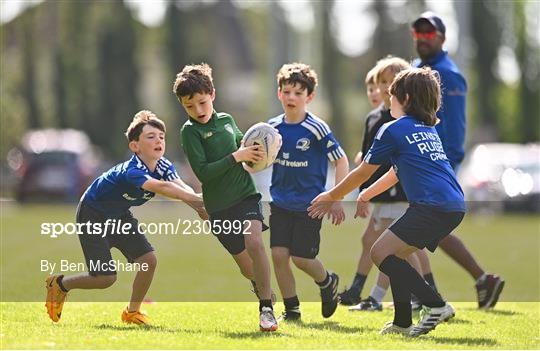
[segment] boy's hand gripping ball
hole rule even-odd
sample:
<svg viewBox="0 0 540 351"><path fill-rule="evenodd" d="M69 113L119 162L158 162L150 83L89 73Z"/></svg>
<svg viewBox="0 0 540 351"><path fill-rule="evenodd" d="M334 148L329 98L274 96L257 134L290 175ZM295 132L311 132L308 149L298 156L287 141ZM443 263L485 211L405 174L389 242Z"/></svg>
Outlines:
<svg viewBox="0 0 540 351"><path fill-rule="evenodd" d="M257 145L259 146L259 150L264 152L263 159L255 163L251 162L244 162L243 166L248 172L253 173L258 172L271 166L274 162L280 149L282 143L282 139L277 129L267 123L261 122L250 127L243 137L244 146L249 147L247 146Z"/></svg>

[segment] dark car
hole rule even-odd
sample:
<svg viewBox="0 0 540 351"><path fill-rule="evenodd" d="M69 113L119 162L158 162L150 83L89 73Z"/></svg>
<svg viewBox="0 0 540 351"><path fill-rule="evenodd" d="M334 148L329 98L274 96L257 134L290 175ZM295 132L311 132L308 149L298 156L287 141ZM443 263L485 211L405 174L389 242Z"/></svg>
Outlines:
<svg viewBox="0 0 540 351"><path fill-rule="evenodd" d="M49 129L28 132L24 137L19 153L11 153L20 156L22 162L14 162L17 166L16 172L19 176L19 181L17 186L16 197L18 201L65 201L72 202L77 201L96 174L99 162L97 154L88 137L81 131L69 129L61 130Z"/></svg>
<svg viewBox="0 0 540 351"><path fill-rule="evenodd" d="M459 178L467 199L469 208L473 210L517 211L540 212L540 144L489 143L476 145L469 153L459 174Z"/></svg>

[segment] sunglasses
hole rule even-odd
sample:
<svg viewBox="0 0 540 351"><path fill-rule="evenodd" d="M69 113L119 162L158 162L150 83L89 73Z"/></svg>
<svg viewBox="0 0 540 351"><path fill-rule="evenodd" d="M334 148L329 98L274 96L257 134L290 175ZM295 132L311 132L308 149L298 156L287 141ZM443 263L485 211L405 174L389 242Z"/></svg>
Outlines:
<svg viewBox="0 0 540 351"><path fill-rule="evenodd" d="M434 30L430 32L419 32L415 30L412 30L412 34L415 39L417 40L421 39L426 40L433 40L437 36L437 32L438 31Z"/></svg>

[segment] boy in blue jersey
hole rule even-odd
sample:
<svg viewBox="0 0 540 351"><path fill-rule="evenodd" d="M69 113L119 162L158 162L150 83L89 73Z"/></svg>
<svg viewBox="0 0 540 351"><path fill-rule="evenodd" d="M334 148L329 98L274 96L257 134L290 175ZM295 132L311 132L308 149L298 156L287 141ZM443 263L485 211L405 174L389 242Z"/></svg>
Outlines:
<svg viewBox="0 0 540 351"><path fill-rule="evenodd" d="M407 199L400 183L391 188L372 199L373 207L372 215L362 236L362 251L357 266L357 270L351 286L340 294L340 303L344 305L354 305L348 310L355 311L382 311L382 300L389 285L389 280L384 274L379 272L377 282L371 291L369 297L360 301L361 292L368 275L373 265L370 255L370 250L372 245L388 226L403 214L408 206ZM372 69L379 92L383 99L383 103L367 115L366 119L360 159L358 165L363 160L374 140L378 130L384 124L394 120L390 113L390 97L388 90L397 73L411 67L409 63L398 57L387 56L377 62L376 66ZM360 187L360 191L368 187L388 171L391 166L390 162L381 165L373 175ZM369 204L359 203L358 210L355 216L366 218L369 214ZM415 253L409 257L409 261L418 271L420 265ZM365 207L365 213L363 213L361 207Z"/></svg>
<svg viewBox="0 0 540 351"><path fill-rule="evenodd" d="M123 322L141 325L150 325L150 318L139 310L145 295L151 284L157 261L153 248L147 240L144 234L139 232L138 222L129 210L131 206L139 206L147 202L157 193L167 197L184 201L198 212L201 218L206 219L207 215L203 205L201 195L197 194L180 179L172 163L163 157L165 150L165 124L150 111L143 110L136 114L126 132L130 150L135 154L127 161L119 164L104 173L91 184L82 197L77 210L76 220L83 232L78 236L82 247L89 272L73 276L56 275L50 276L46 281L47 294L46 305L49 317L55 322L59 321L67 293L72 289L103 289L111 286L116 280L116 269L109 264L112 260L110 249L115 246L131 263L138 263L141 268L135 276L132 293L129 305L123 310L121 318ZM117 225L115 231L110 224L115 221L123 226ZM105 232L110 227L111 232Z"/></svg>
<svg viewBox="0 0 540 351"><path fill-rule="evenodd" d="M270 221L272 258L279 287L284 300L285 310L280 319L285 320L297 320L301 317L299 300L296 293L295 281L290 265L290 259L300 269L313 278L320 288L323 317L328 318L335 312L338 303L337 288L339 280L337 274L328 272L317 258L319 252L320 234L322 219L313 219L308 216L307 209L312 199L325 189L328 161L334 162L336 169L335 183L341 181L348 172L348 161L343 150L325 122L306 110L307 105L314 99L318 76L310 66L300 63L293 63L282 66L277 75L278 97L285 112L267 122L278 130L282 137L282 145L274 164L270 192L272 197ZM343 207L337 202L330 210L333 224L338 225L344 220Z"/></svg>
<svg viewBox="0 0 540 351"><path fill-rule="evenodd" d="M465 205L462 191L442 146L441 141L434 126L437 120L435 114L440 106L441 94L438 73L429 69L409 69L399 73L390 87L392 116L398 120L383 125L379 130L371 147L362 164L354 170L339 184L331 190L318 196L309 210L311 216L318 218L329 212L332 203L341 199L348 193L363 183L384 163L390 161L393 167L375 183L362 191L359 197L360 201L367 201L400 181L410 205L406 212L388 228L374 244L371 249L372 260L390 279L395 309L394 320L385 325L380 334L391 333L416 336L427 333L453 316L455 312L405 259L414 252L426 248L433 252L440 241L459 225L465 215ZM412 326L411 294L415 295L424 306L420 314L420 321L416 326Z"/></svg>
<svg viewBox="0 0 540 351"><path fill-rule="evenodd" d="M446 36L446 27L441 18L429 11L424 13L412 23L411 31L419 58L415 63L416 67L429 67L439 73L441 82L442 96L442 107L437 113L437 117L442 121L436 127L451 165L457 173L464 156L464 147L466 128L466 118L465 114L466 106L467 83L462 73L443 48ZM457 234L452 233L440 242L440 248L456 262L464 268L475 281L479 308L488 309L495 306L502 291L505 283L500 276L486 272ZM419 254L424 274L431 272L431 268L426 254Z"/></svg>

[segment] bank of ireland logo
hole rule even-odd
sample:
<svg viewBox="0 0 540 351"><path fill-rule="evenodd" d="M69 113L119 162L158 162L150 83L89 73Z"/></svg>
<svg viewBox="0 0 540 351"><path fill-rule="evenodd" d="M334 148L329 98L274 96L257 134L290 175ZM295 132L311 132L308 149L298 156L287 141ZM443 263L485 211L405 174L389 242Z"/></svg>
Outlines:
<svg viewBox="0 0 540 351"><path fill-rule="evenodd" d="M298 140L296 144L296 149L298 149L302 151L306 151L309 149L310 145L310 140L306 138L302 138Z"/></svg>
<svg viewBox="0 0 540 351"><path fill-rule="evenodd" d="M230 133L234 135L234 131L232 127L228 122L224 127L226 131L227 130Z"/></svg>

